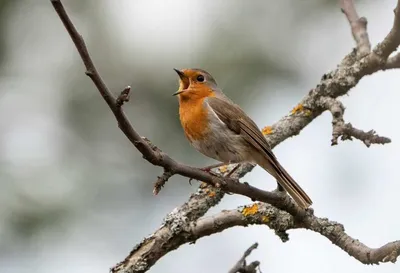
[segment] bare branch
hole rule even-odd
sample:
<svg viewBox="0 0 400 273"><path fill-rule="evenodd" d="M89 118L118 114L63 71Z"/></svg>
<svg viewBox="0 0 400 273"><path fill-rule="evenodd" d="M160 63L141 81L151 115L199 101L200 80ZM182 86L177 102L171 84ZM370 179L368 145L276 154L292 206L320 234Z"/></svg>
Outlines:
<svg viewBox="0 0 400 273"><path fill-rule="evenodd" d="M394 21L392 29L390 31L383 41L376 46L373 51L380 58L384 65L390 54L396 50L400 43L400 0L398 0L396 8L394 10Z"/></svg>
<svg viewBox="0 0 400 273"><path fill-rule="evenodd" d="M371 46L367 30L367 19L364 17L359 17L356 10L354 5L353 0L340 0L341 11L345 14L350 24L353 37L356 42L357 48L357 55L358 59L359 59L369 54L371 50Z"/></svg>
<svg viewBox="0 0 400 273"><path fill-rule="evenodd" d="M386 144L391 143L391 139L390 139L386 137L377 135L375 131L371 130L366 132L362 130L353 127L351 123L346 123L336 127L336 130L337 134L343 136L341 137L342 141L347 139L352 140L352 136L353 137L360 140L364 142L364 143L368 148L372 144ZM338 143L334 143L332 142L332 146Z"/></svg>
<svg viewBox="0 0 400 273"><path fill-rule="evenodd" d="M120 94L116 100L116 103L117 107L121 107L125 102L129 102L130 96L131 87L129 86L128 86L124 88L124 89Z"/></svg>
<svg viewBox="0 0 400 273"><path fill-rule="evenodd" d="M221 232L229 228L237 226L246 226L254 224L267 225L270 229L274 230L276 235L280 238L282 242L286 242L289 240L289 236L285 231L295 228L295 219L288 213L280 210L266 203L255 203L245 206L241 206L233 210L225 210L212 216L205 217L201 218L191 225L190 233L196 238L199 238ZM312 212L307 213L312 215Z"/></svg>
<svg viewBox="0 0 400 273"><path fill-rule="evenodd" d="M397 54L389 58L387 61L384 69L395 69L400 68L400 53L397 53Z"/></svg>
<svg viewBox="0 0 400 273"><path fill-rule="evenodd" d="M357 50L355 47L350 53L345 56L339 65L339 67L349 67L353 65L357 60Z"/></svg>
<svg viewBox="0 0 400 273"><path fill-rule="evenodd" d="M246 226L254 224L261 225L266 225L277 233L285 233L289 230L303 228L311 230L320 234L328 239L334 244L359 261L365 264L376 264L390 262L396 262L397 257L400 256L400 241L395 241L387 244L379 248L370 248L347 234L342 224L323 218L316 217L312 213L308 213L302 221L298 221L289 214L281 211L268 204L262 203L257 203L233 210L224 211L212 216L201 218L194 224L191 232L196 238L209 235L236 226Z"/></svg>
<svg viewBox="0 0 400 273"><path fill-rule="evenodd" d="M344 114L345 108L339 100L328 97L322 97L320 100L321 106L325 108L331 112L333 118L332 123L332 128L333 126L331 145L337 145L339 137L341 137L341 140L352 140L352 136L353 137L362 141L368 148L372 144L386 144L391 142L390 138L378 136L373 129L367 132L355 128L349 123L345 123L343 116Z"/></svg>
<svg viewBox="0 0 400 273"><path fill-rule="evenodd" d="M149 269L161 253L160 250L165 254L175 249L181 244L192 243L203 237L218 233L232 227L254 225L265 225L274 231L285 242L289 239L287 231L294 229L307 229L320 234L328 239L335 245L359 261L364 264L376 264L390 262L395 262L400 253L400 241L395 241L378 248L370 248L346 233L342 224L330 220L325 218L319 218L310 213L301 221L297 220L287 212L284 212L266 203L255 203L245 206L241 206L236 209L223 211L211 216L203 217L192 223L184 218L180 213L170 214L166 219L174 219L165 224L152 235L145 239L146 243L142 243L136 247L126 259L112 270L113 273L132 272L144 272ZM139 270L138 266L144 266L146 263L147 269L143 268ZM164 247L155 247L158 243ZM172 235L164 236L164 234L174 234ZM162 241L159 237L163 234ZM286 236L281 236L281 234L286 234ZM201 194L207 194L206 191ZM174 223L170 226L168 223Z"/></svg>
<svg viewBox="0 0 400 273"><path fill-rule="evenodd" d="M169 178L173 176L173 173L172 173L168 171L163 171L165 172L161 175L163 176L158 176L157 181L156 181L154 186L153 193L154 195L158 195L158 194L162 188L168 180Z"/></svg>
<svg viewBox="0 0 400 273"><path fill-rule="evenodd" d="M208 211L210 207L217 205L225 194L220 190L208 185L204 187L200 187L196 193L192 194L187 202L167 215L159 229L151 235L147 237L132 250L125 260L114 266L110 272L147 272L158 260L169 252L174 250L183 244L189 242L194 243L196 239L193 235L191 238L188 232L191 228L190 223L194 222L201 217Z"/></svg>
<svg viewBox="0 0 400 273"><path fill-rule="evenodd" d="M230 273L256 273L256 270L260 263L259 261L255 261L247 265L246 260L246 258L250 255L252 251L258 247L258 243L255 243L247 249L244 253L242 257L229 272Z"/></svg>

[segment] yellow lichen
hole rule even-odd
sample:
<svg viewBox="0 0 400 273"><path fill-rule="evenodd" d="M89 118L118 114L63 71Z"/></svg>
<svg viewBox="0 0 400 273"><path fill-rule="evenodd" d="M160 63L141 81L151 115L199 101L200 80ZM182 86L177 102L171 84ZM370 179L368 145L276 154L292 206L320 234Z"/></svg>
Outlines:
<svg viewBox="0 0 400 273"><path fill-rule="evenodd" d="M248 216L256 214L258 211L258 206L256 203L254 204L250 207L246 207L242 210L242 214L245 216Z"/></svg>
<svg viewBox="0 0 400 273"><path fill-rule="evenodd" d="M261 220L264 224L265 223L269 222L269 217L267 216L262 216Z"/></svg>
<svg viewBox="0 0 400 273"><path fill-rule="evenodd" d="M297 113L303 111L304 108L302 104L298 104L298 105L294 107L291 111L291 113L292 115Z"/></svg>
<svg viewBox="0 0 400 273"><path fill-rule="evenodd" d="M228 166L226 165L222 165L224 166L220 166L219 169L220 172L223 173L227 172L228 168Z"/></svg>
<svg viewBox="0 0 400 273"><path fill-rule="evenodd" d="M305 116L311 116L312 112L312 111L307 109L306 111L305 109Z"/></svg>
<svg viewBox="0 0 400 273"><path fill-rule="evenodd" d="M273 131L271 126L265 126L262 130L263 135L268 135L272 133L272 131Z"/></svg>
<svg viewBox="0 0 400 273"><path fill-rule="evenodd" d="M213 191L209 191L211 192L207 195L210 197L213 197L217 194Z"/></svg>

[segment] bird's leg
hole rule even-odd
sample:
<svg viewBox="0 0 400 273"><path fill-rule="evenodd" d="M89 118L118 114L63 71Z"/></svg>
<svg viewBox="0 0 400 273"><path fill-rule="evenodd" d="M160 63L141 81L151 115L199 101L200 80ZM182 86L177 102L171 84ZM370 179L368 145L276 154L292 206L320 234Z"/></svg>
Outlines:
<svg viewBox="0 0 400 273"><path fill-rule="evenodd" d="M218 163L211 165L210 165L199 169L206 172L212 175L217 176L218 176L218 174L210 170L223 166L225 164L223 163Z"/></svg>
<svg viewBox="0 0 400 273"><path fill-rule="evenodd" d="M226 177L230 177L241 165L239 162L226 176ZM226 194L231 195L232 195L232 193L226 192Z"/></svg>
<svg viewBox="0 0 400 273"><path fill-rule="evenodd" d="M206 172L210 172L211 170L222 166L226 164L224 163L220 162L222 163L218 163L211 165L201 168L200 169Z"/></svg>
<svg viewBox="0 0 400 273"><path fill-rule="evenodd" d="M211 171L213 169L218 168L222 166L233 164L237 163L233 161L230 161L227 163L222 162L211 165L201 168L199 169L201 170L209 173L212 175L217 176L219 175ZM224 177L229 177L239 168L241 164L239 163ZM191 180L193 179L189 179L189 183L191 184Z"/></svg>
<svg viewBox="0 0 400 273"><path fill-rule="evenodd" d="M226 176L226 177L230 177L241 165L239 162Z"/></svg>
<svg viewBox="0 0 400 273"><path fill-rule="evenodd" d="M224 163L217 163L212 165L211 165L201 168L199 168L199 169L208 173L212 175L217 176L217 174L216 173L211 171L212 169L220 167L224 165ZM192 178L189 179L189 184L192 185L191 182L194 179Z"/></svg>
<svg viewBox="0 0 400 273"><path fill-rule="evenodd" d="M222 162L218 163L208 166L201 168L200 169L213 175L217 176L218 175L210 170L221 167L227 165L234 164L235 162L230 161L227 163ZM228 173L227 177L228 177L237 169L237 165L233 170Z"/></svg>

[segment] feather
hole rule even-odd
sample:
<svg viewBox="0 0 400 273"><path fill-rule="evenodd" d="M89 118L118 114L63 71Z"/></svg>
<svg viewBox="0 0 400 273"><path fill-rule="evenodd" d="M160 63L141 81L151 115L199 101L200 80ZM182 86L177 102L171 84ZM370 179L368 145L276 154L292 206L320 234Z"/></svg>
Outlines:
<svg viewBox="0 0 400 273"><path fill-rule="evenodd" d="M281 165L278 161L266 139L263 135L261 131L255 123L240 107L229 100L228 101L223 97L209 97L204 100L214 112L219 119L232 131L237 134L242 136L254 149L262 155L262 157L257 156L253 156L256 163L277 179L277 181L293 198L301 207L306 208L312 204L312 202L310 198Z"/></svg>

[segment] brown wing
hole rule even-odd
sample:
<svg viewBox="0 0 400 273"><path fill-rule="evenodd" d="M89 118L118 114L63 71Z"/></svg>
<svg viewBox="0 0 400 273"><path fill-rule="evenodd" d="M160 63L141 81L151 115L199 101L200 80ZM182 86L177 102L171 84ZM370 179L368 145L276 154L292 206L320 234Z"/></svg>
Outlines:
<svg viewBox="0 0 400 273"><path fill-rule="evenodd" d="M273 153L267 141L258 127L251 118L248 117L240 107L231 102L215 97L210 97L206 99L206 103L210 106L222 122L226 124L228 128L234 132L243 136L246 140L251 145L264 155L266 160L259 162L260 166L276 178L278 183L288 192L301 207L306 208L310 206L312 202L308 195L304 191L281 165Z"/></svg>
<svg viewBox="0 0 400 273"><path fill-rule="evenodd" d="M205 100L208 104L214 111L221 120L223 122L233 131L238 134L240 134L253 146L260 151L267 154L271 159L276 159L267 141L254 121L249 117L246 114L239 106L216 97L210 97Z"/></svg>

